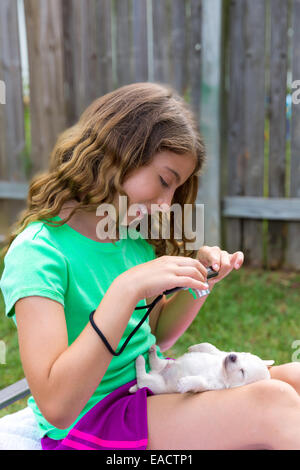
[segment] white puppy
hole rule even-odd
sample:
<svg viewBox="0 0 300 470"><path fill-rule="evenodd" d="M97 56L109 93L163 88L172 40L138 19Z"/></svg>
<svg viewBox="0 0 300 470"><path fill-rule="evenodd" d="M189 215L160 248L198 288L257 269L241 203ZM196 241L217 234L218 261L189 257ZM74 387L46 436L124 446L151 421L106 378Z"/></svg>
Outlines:
<svg viewBox="0 0 300 470"><path fill-rule="evenodd" d="M149 356L150 372L146 373L144 357L141 355L137 357L136 362L137 384L130 388L128 392L133 393L140 388L147 387L155 394L171 393L178 392L182 393L189 392L199 392L237 387L251 383L259 380L270 379L270 375L268 367L274 364L274 360L262 360L257 356L249 353L241 352L226 352L218 350L216 347L208 343L201 343L188 348L189 352L174 360L162 359L157 356L156 345L152 346L149 351Z"/></svg>

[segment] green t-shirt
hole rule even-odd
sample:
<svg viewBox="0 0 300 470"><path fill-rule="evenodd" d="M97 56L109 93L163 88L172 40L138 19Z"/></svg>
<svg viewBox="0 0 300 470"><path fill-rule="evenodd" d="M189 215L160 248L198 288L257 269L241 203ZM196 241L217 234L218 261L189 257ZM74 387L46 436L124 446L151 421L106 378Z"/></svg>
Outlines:
<svg viewBox="0 0 300 470"><path fill-rule="evenodd" d="M123 226L120 233L127 234L127 238L121 238L115 243L103 243L87 238L66 224L59 227L48 226L44 221L36 221L29 224L13 241L4 259L4 269L0 283L4 299L6 316L15 318L14 306L17 300L23 297L38 295L58 301L64 306L69 346L76 339L88 323L90 311L96 309L113 280L119 275L130 268L156 258L154 248L135 230L130 228L128 232ZM120 356L113 356L109 366L99 385L74 423L66 430L57 429L43 417L32 396L28 399L28 404L33 410L38 423L41 437L47 435L53 439L62 439L82 416L107 395L124 384L136 378L135 360L140 353L145 356L147 373L150 369L148 351L151 345L156 343L156 338L151 332L148 317L131 339ZM118 351L127 337L145 314L146 309L134 310L117 349ZM157 345L158 357L164 357ZM136 305L146 305L145 298ZM57 215L53 220L62 220ZM137 239L132 238L133 231Z"/></svg>

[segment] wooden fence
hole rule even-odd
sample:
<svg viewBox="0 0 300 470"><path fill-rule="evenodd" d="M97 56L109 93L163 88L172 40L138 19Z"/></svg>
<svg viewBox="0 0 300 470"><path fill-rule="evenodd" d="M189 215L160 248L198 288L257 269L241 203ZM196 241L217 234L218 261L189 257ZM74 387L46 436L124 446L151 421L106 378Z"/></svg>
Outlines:
<svg viewBox="0 0 300 470"><path fill-rule="evenodd" d="M248 262L255 266L267 266L271 268L285 268L300 269L300 223L300 107L296 104L292 104L291 131L290 142L286 137L287 133L286 98L288 89L294 81L300 78L300 58L299 47L300 31L298 25L300 18L300 0L287 1L283 0L239 0L229 2L228 27L228 72L229 84L227 106L227 123L225 133L227 145L227 174L226 187L223 194L223 215L226 219L226 246L228 250L242 249ZM288 70L291 76L288 81Z"/></svg>
<svg viewBox="0 0 300 470"><path fill-rule="evenodd" d="M197 202L205 204L205 244L220 244L229 251L244 250L249 265L300 269L299 194L300 106L292 105L291 140L286 141L286 97L288 81L300 79L298 37L300 33L295 26L300 19L300 0L38 0L24 0L30 74L30 154L26 153L27 132L24 121L17 10L17 0L0 0L0 80L5 81L7 90L6 105L0 105L0 231L10 225L24 205L28 181L34 174L47 166L50 152L60 131L73 124L92 100L124 84L141 81L154 81L171 84L185 97L196 114L207 145L208 163L201 181Z"/></svg>

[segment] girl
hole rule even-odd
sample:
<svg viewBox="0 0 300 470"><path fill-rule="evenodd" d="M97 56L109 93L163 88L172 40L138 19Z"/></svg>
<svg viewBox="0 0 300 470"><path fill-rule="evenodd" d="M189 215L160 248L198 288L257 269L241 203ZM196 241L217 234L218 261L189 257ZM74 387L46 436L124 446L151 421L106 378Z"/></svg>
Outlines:
<svg viewBox="0 0 300 470"><path fill-rule="evenodd" d="M167 300L163 297L120 355L112 355L96 329L103 333L114 351L118 351L141 318L141 312L135 306L144 306L164 291L176 287L206 289L206 267L212 265L220 274L208 282L210 289L234 268L238 269L243 264L243 252L230 254L217 247L203 247L195 252L185 250L185 234L179 243L171 232L170 239L151 239L149 223L148 241L136 229L134 237L121 237L123 224L116 230L116 237L98 239L98 221L106 221L105 214L98 215L95 210L104 202L116 207L118 223L121 217L117 206L118 195L128 196L127 210L134 203L142 204L149 210L154 203L162 208L174 204L194 204L198 187L198 175L204 161L204 146L193 115L182 98L170 87L154 83L135 83L118 89L94 101L85 111L78 122L60 135L51 155L49 170L36 176L30 184L27 209L22 213L4 251L5 263L1 284L7 316L13 317L17 325L21 360L32 395L28 402L35 414L40 429L42 449L191 449L300 448L300 375L298 362L275 367L270 370L277 380L263 381L234 389L192 394L153 395L150 389L144 388L131 395L127 390L136 383L135 360L140 353L144 355L148 372L148 349L155 343L159 355L172 346L190 325L205 301L206 297L195 299L188 290L178 291ZM95 328L89 320L92 310ZM128 216L127 226L134 218Z"/></svg>

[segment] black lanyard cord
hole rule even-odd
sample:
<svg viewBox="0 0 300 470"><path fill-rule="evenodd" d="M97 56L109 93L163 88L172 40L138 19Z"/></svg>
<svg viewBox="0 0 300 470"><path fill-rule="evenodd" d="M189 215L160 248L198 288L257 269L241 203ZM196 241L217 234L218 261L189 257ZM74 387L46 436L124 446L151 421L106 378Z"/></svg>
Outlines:
<svg viewBox="0 0 300 470"><path fill-rule="evenodd" d="M90 313L89 318L91 324L94 329L103 341L107 348L111 353L111 354L115 356L119 356L123 351L126 346L132 337L144 322L147 318L155 306L161 299L163 295L167 295L176 291L182 289L182 287L175 287L177 288L170 289L165 291L154 299L150 305L140 306L136 307L135 310L148 308L147 312L138 324L126 339L122 346L118 352L114 351L105 337L95 323L93 317L95 310ZM207 280L218 275L218 273L213 271L208 267L208 273Z"/></svg>
<svg viewBox="0 0 300 470"><path fill-rule="evenodd" d="M148 308L147 312L138 324L130 334L127 338L118 352L114 351L103 334L99 329L95 323L93 319L93 317L95 310L91 312L89 318L92 325L95 330L101 338L110 352L115 356L119 356L123 351L126 346L132 337L135 333L140 327L149 315L153 309L156 304L160 301L163 296L163 294L162 294L157 297L154 300L150 305L140 306L135 308L135 310Z"/></svg>

